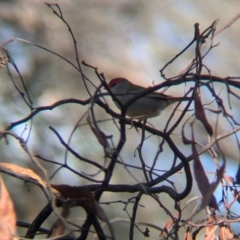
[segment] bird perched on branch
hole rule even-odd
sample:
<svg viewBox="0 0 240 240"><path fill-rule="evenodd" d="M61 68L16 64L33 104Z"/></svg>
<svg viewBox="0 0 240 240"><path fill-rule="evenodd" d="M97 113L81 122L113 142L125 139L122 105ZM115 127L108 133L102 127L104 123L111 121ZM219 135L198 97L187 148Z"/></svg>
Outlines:
<svg viewBox="0 0 240 240"><path fill-rule="evenodd" d="M158 116L161 112L164 109L174 102L178 102L182 100L187 100L180 97L175 97L156 92L153 92L139 98L128 106L126 113L129 117L137 119L142 120ZM147 89L145 88L134 84L128 81L127 79L119 77L120 78L115 78L110 81L108 85L112 92L120 102L124 106L131 99L138 94ZM115 105L120 109L119 105L115 100Z"/></svg>

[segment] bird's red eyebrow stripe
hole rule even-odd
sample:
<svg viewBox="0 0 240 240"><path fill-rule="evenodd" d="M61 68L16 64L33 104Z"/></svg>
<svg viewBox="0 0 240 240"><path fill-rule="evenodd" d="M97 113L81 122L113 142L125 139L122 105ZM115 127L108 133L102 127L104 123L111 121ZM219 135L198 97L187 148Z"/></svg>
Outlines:
<svg viewBox="0 0 240 240"><path fill-rule="evenodd" d="M123 78L115 78L111 80L108 85L110 86L108 87L111 87L117 84L118 83L122 82L122 81L126 79Z"/></svg>

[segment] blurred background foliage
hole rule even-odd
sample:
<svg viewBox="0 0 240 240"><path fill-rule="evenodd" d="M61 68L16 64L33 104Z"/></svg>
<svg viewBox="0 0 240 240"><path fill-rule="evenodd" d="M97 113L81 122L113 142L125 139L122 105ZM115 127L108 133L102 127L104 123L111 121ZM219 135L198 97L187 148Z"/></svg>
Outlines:
<svg viewBox="0 0 240 240"><path fill-rule="evenodd" d="M239 12L240 6L240 1L235 0L229 1L192 1L188 0L176 1L163 0L159 1L131 0L99 1L93 0L65 1L61 0L57 2L61 8L64 18L69 24L76 37L80 61L84 61L98 68L99 72L103 72L107 80L116 77L124 77L140 85L148 86L162 82L159 70L192 40L194 32L193 24L199 22L201 31L211 25L214 20L219 19L218 28L223 25ZM79 73L67 63L55 56L43 50L30 45L15 41L8 44L7 48L22 75L35 107L52 104L58 100L66 98L86 99L88 96ZM1 45L13 37L22 38L28 40L52 50L75 63L74 45L67 28L42 1L32 0L0 1L0 33ZM48 127L53 125L66 141L77 121L81 118L89 106L72 105L62 106L51 111L43 112L35 117L28 143L34 153L53 161L64 162L65 150ZM215 42L221 44L210 52L205 62L212 74L224 77L240 75L240 60L239 56L240 42L239 22L237 22L216 37ZM19 180L4 176L16 207L18 219L22 221L31 222L36 215L46 203L46 199L43 193L35 186L22 184ZM0 92L0 128L4 129L12 122L19 120L29 114L29 110L14 87L5 69L0 69L0 76L1 85ZM101 147L88 126L84 125L77 130L70 145L83 156L94 160L100 163L104 162L103 152ZM10 162L33 169L41 174L34 164L30 162L26 154L21 148L16 140L9 138L9 145L1 140L0 147L1 162ZM158 226L164 226L167 218L162 210L157 206L156 202L144 197L141 202L147 209L140 209L136 218L140 221L150 222ZM234 176L239 155L236 140L234 136L223 142L224 151L228 160L227 169L230 175ZM134 157L134 151L140 141L140 135L133 129L128 129L129 141L121 155L125 162L140 166L138 157ZM52 179L53 183L76 185L90 184L89 182L62 168ZM167 69L166 73L168 77L176 75L188 62L194 55L194 47ZM121 203L103 206L110 218L128 218ZM115 172L111 183L137 183L120 165ZM159 141L156 137L152 137L145 142L144 153L151 161L156 152ZM95 173L97 169L90 169L69 154L66 159L71 167L89 174ZM116 135L113 140L117 141L117 133L111 120L100 123L101 130L108 134ZM104 193L102 201L125 199L130 198L130 194L119 194ZM126 239L128 232L128 223L114 225L120 239ZM171 165L171 161L166 164L166 159L173 159L167 148L161 156L160 167L166 169ZM26 138L30 127L29 123L20 125L12 130ZM83 66L84 73L98 86L99 81L92 69ZM169 115L166 109L166 115L149 121L161 129L161 123L167 119ZM96 108L96 116L98 120L111 119L102 109ZM202 160L209 171L214 173L215 169L209 162L213 160L206 155ZM57 169L56 165L43 162L50 175ZM177 95L185 90L177 87L170 88L168 93ZM177 190L184 186L185 177L180 174L181 180L176 184ZM17 83L21 87L19 77L12 67L11 72ZM84 217L84 213L79 210L73 213L71 217ZM151 239L158 239L159 231L151 230ZM206 144L207 138L199 131L199 140ZM239 119L238 107L233 103L233 111ZM131 171L140 181L144 179L142 175L137 175L137 171ZM136 231L135 240L144 238ZM171 202L168 207L173 208L175 203ZM51 224L54 215L47 221ZM190 150L182 147L185 153ZM97 180L101 179L102 175L98 175ZM26 232L19 229L19 234ZM196 190L193 194L200 194ZM84 118L81 123L86 123ZM50 227L45 223L44 227ZM215 176L210 174L211 179Z"/></svg>

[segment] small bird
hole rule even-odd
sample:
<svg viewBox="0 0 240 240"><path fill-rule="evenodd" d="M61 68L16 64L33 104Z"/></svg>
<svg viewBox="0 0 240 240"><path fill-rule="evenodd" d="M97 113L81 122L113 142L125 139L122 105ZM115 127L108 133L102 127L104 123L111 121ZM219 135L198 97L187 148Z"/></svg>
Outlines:
<svg viewBox="0 0 240 240"><path fill-rule="evenodd" d="M127 109L126 114L130 117L135 119L144 120L158 116L161 112L164 109L171 104L179 101L184 99L181 97L175 97L156 92L151 93L146 95L138 99L130 104ZM145 88L134 84L130 82L124 78L119 77L111 80L108 85L112 92L121 103L123 106L131 99L138 94L147 89ZM115 104L120 110L120 107L115 100Z"/></svg>

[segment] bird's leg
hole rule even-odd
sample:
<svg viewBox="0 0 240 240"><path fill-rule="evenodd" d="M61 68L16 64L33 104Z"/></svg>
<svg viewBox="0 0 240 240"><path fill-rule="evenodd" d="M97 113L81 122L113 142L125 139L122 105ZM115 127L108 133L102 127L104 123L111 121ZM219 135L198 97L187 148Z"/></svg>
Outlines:
<svg viewBox="0 0 240 240"><path fill-rule="evenodd" d="M134 118L130 118L131 124L132 125L128 128L131 129L134 127L133 120L134 122ZM135 129L139 134L139 132L136 126L135 125ZM141 120L138 120L138 122L141 122Z"/></svg>
<svg viewBox="0 0 240 240"><path fill-rule="evenodd" d="M140 119L139 118L138 123L142 123L143 127L143 131L147 122L147 119ZM137 128L135 125L136 132L137 131L139 133L140 133Z"/></svg>
<svg viewBox="0 0 240 240"><path fill-rule="evenodd" d="M146 124L147 123L147 119L143 119L145 120L142 120L143 129L142 129L144 132Z"/></svg>
<svg viewBox="0 0 240 240"><path fill-rule="evenodd" d="M133 122L133 118L130 118L131 124L132 125L128 128L131 129L134 127ZM135 128L136 128L136 127L135 126Z"/></svg>

